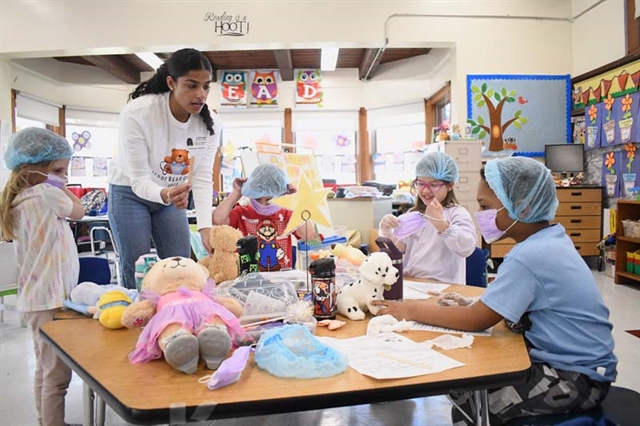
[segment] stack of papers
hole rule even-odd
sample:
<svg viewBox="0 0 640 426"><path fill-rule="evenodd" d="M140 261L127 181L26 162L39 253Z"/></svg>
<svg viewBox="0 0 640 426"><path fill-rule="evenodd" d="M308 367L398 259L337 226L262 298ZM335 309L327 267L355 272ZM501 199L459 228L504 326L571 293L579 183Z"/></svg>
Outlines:
<svg viewBox="0 0 640 426"><path fill-rule="evenodd" d="M432 296L427 293L431 292L442 292L448 288L450 284L434 283L427 283L408 280L404 279L403 282L403 299L427 299Z"/></svg>
<svg viewBox="0 0 640 426"><path fill-rule="evenodd" d="M339 339L327 337L317 337L320 341L347 355L349 359L349 366L361 374L378 379L394 379L412 377L439 372L466 365L430 348L430 344L424 345L394 333L383 333L374 339L363 336L347 339Z"/></svg>

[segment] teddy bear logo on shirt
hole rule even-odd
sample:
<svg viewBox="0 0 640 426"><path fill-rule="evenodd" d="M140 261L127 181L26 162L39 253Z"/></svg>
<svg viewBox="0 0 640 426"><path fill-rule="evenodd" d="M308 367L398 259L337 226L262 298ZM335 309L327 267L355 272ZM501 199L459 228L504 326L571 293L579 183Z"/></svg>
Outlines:
<svg viewBox="0 0 640 426"><path fill-rule="evenodd" d="M182 175L187 175L189 172L189 166L190 162L189 155L189 151L184 149L175 149L175 148L171 150L171 156L166 156L163 162L160 163L160 166L163 171L163 174Z"/></svg>

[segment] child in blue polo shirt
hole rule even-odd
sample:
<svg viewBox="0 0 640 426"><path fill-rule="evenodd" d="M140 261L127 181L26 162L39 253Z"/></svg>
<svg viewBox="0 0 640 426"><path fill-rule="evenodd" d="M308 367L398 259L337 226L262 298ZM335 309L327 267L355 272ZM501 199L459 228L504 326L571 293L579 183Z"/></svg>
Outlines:
<svg viewBox="0 0 640 426"><path fill-rule="evenodd" d="M490 424L500 424L516 417L543 414L557 414L591 409L602 402L616 376L617 359L613 352L614 344L609 314L591 271L575 249L563 226L559 224L550 225L558 206L554 181L549 171L539 162L528 158L517 157L489 161L484 168L477 195L480 211L476 213L476 221L487 243L512 237L517 243L505 257L495 279L477 303L470 306L440 306L419 301L390 302L380 301L373 304L386 306L377 315L390 314L399 319L414 320L424 323L470 331L484 330L504 319L511 329L524 334L532 365L523 383L489 391ZM465 411L469 412L471 393L462 392L453 395L456 403ZM454 408L453 425L464 424L464 417Z"/></svg>

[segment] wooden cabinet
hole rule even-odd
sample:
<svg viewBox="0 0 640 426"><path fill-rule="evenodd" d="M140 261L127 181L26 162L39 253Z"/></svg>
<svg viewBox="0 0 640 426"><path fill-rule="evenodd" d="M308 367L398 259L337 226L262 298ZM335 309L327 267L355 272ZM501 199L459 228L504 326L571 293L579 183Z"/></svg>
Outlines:
<svg viewBox="0 0 640 426"><path fill-rule="evenodd" d="M601 187L558 187L557 192L557 197L559 201L559 206L554 219L551 223L559 223L563 225L581 256L600 256L601 252L598 245L602 237L602 201L603 193ZM507 239L491 244L491 257L496 258L504 257L508 253L515 243L513 239Z"/></svg>
<svg viewBox="0 0 640 426"><path fill-rule="evenodd" d="M640 201L635 201L619 200L617 204L616 244L615 284L640 284L640 275L633 274L626 271L626 253L640 250L640 238L633 238L628 236L624 236L622 221L626 219L636 220L640 220Z"/></svg>

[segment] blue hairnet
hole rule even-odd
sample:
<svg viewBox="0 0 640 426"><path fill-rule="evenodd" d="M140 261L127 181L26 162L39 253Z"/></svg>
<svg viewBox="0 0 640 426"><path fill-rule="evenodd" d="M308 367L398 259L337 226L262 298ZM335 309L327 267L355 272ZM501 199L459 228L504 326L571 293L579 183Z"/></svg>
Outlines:
<svg viewBox="0 0 640 426"><path fill-rule="evenodd" d="M416 165L416 177L422 177L431 178L445 182L457 182L459 175L458 168L455 160L450 155L440 152L433 152L425 155Z"/></svg>
<svg viewBox="0 0 640 426"><path fill-rule="evenodd" d="M242 195L255 199L263 197L277 197L287 193L288 178L282 170L271 164L264 164L258 166L251 174L247 181L244 184L242 188Z"/></svg>
<svg viewBox="0 0 640 426"><path fill-rule="evenodd" d="M344 372L348 366L348 360L345 355L330 347L323 344L313 336L307 327L297 324L284 326L265 332L259 340L255 354L255 360L258 366L279 377L306 378L315 378L330 377Z"/></svg>
<svg viewBox="0 0 640 426"><path fill-rule="evenodd" d="M487 183L505 207L512 219L527 223L533 223L552 220L555 216L558 205L555 183L551 172L541 162L525 157L510 157L508 158L492 160L487 162L484 169L485 179Z"/></svg>
<svg viewBox="0 0 640 426"><path fill-rule="evenodd" d="M70 159L73 153L71 146L65 138L50 131L42 128L31 127L20 131L14 134L9 138L4 156L7 167L12 170L24 164L36 164L48 161L52 161L64 159Z"/></svg>

